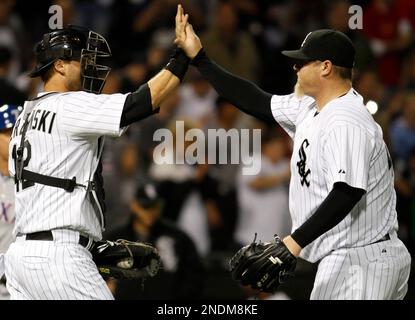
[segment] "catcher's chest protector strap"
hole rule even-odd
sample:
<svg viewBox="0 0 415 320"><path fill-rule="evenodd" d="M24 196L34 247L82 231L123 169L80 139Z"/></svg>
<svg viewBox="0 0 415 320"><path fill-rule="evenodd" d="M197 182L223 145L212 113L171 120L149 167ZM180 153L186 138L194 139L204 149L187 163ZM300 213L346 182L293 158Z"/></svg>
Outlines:
<svg viewBox="0 0 415 320"><path fill-rule="evenodd" d="M101 226L104 227L105 223L104 213L105 211L105 205L104 201L105 197L101 172L94 172L94 181L89 181L88 185L78 184L75 176L72 179L60 178L41 174L24 169L23 170L24 160L25 137L30 123L29 118L32 111L37 104L45 98L58 93L56 92L51 92L33 100L25 102L24 112L25 112L21 136L20 144L16 151L15 168L16 171L14 179L16 183L23 180L31 181L31 182L54 187L61 188L68 192L73 192L76 186L85 188L88 193L91 194L91 201L95 201L91 193L96 191L97 201L100 207L97 211L99 211L98 215L101 222ZM103 138L101 137L98 144L98 156L101 156L103 144ZM99 170L102 170L101 160L99 162Z"/></svg>
<svg viewBox="0 0 415 320"><path fill-rule="evenodd" d="M77 185L75 176L71 179L65 179L44 175L27 170L23 169L24 163L24 151L25 145L24 143L27 131L30 123L29 119L31 112L36 105L45 98L50 96L56 94L56 92L52 92L44 95L34 100L26 101L24 111L25 109L24 121L22 129L20 144L16 152L15 166L16 170L15 179L15 184L22 180L27 180L32 182L55 187L61 188L71 193Z"/></svg>

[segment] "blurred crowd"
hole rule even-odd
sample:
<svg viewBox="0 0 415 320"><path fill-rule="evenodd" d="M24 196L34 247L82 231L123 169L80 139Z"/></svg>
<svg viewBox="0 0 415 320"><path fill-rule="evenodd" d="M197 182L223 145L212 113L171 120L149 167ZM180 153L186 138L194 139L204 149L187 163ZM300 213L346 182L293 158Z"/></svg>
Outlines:
<svg viewBox="0 0 415 320"><path fill-rule="evenodd" d="M112 70L103 93L131 92L155 75L167 62L172 51L174 36L174 18L178 2L182 3L209 56L231 72L253 81L266 91L277 94L291 94L296 79L292 66L279 52L284 49L296 49L309 31L321 28L333 28L346 33L354 42L357 52L353 86L362 96L383 130L385 139L394 161L398 202L399 235L411 252L415 251L415 0L373 0L361 1L333 0L181 0L94 0L26 1L0 0L0 100L21 99L35 96L42 88L39 80L28 78L27 73L34 65L32 46L48 30L49 8L53 3L63 8L63 25L72 24L86 26L102 34L107 38L113 53L111 60ZM242 245L250 243L256 232L262 241L270 240L275 232L283 236L290 232L290 218L288 210L289 157L291 150L290 140L277 124L264 123L244 114L219 96L194 68L190 68L182 85L162 106L158 114L132 126L121 139L107 139L103 157L103 171L105 182L108 226L105 236L128 237L157 243L162 254L164 273L176 275L178 283L186 283L193 288L183 292L173 289L164 292L165 298L176 297L220 296L222 288L212 289L208 283L200 283L193 277L182 277L186 274L205 274L218 269L226 270L226 258ZM244 176L238 164L186 164L158 165L154 163L153 151L159 142L153 140L154 131L161 128L171 128L175 140L179 135L175 133L177 120L183 120L185 132L193 128L203 129L262 129L261 155L261 172L254 176ZM138 218L141 207L137 197L137 189L153 182L163 202L158 215L144 222ZM363 29L354 31L349 28L349 7L353 4L363 7ZM253 293L233 288L227 297L247 297ZM158 220L171 224L171 228L152 228ZM217 155L231 150L229 145L219 145ZM160 292L149 292L147 298L160 296ZM128 299L131 289L119 295ZM188 252L192 253L192 263L188 262ZM211 288L204 291L203 286Z"/></svg>

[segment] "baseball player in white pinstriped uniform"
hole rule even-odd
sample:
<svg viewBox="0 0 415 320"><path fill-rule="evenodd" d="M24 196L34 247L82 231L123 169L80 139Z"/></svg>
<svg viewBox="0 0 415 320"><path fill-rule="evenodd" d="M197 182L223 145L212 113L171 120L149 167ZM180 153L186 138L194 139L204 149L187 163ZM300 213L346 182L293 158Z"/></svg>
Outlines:
<svg viewBox="0 0 415 320"><path fill-rule="evenodd" d="M282 52L293 60L298 79L295 92L291 95L279 96L266 93L250 82L235 76L220 67L209 59L192 27L188 24L182 33L176 33L176 42L186 53L205 78L209 80L218 92L241 110L266 121L277 121L294 140L293 153L291 161L290 210L293 226L293 233L283 239L284 243L291 253L312 262L320 261L311 299L403 299L406 293L410 269L411 258L405 246L397 237L398 221L395 207L396 199L392 162L382 136L382 131L364 106L362 97L352 88L351 79L355 53L354 46L347 36L338 31L326 29L309 33L298 50Z"/></svg>
<svg viewBox="0 0 415 320"><path fill-rule="evenodd" d="M5 300L11 298L6 288L4 273L4 264L3 260L4 254L14 239L13 232L15 217L14 202L14 180L9 176L8 167L8 148L13 126L15 125L18 115L21 111L22 107L15 104L6 104L3 100L0 109L0 300Z"/></svg>
<svg viewBox="0 0 415 320"><path fill-rule="evenodd" d="M45 84L45 92L39 94L37 98L27 101L14 129L9 149L10 154L9 169L16 182L16 216L15 231L17 237L5 256L7 287L13 299L113 299L112 294L97 269L89 250L94 240L101 239L104 222L104 197L99 169L104 136L120 136L128 125L156 112L161 101L179 84L187 69L188 59L182 51L176 50L166 67L134 93L105 95L99 94L109 71L108 67L97 64L97 58L109 57L111 51L106 41L100 34L78 27L70 26L47 34L36 47L38 63L30 76L41 76Z"/></svg>

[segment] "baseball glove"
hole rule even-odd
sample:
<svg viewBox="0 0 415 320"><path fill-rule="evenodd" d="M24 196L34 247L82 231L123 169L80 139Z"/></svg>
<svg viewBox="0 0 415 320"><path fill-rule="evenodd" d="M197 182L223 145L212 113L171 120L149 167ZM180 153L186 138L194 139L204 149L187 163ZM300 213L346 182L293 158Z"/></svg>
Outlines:
<svg viewBox="0 0 415 320"><path fill-rule="evenodd" d="M233 279L240 282L243 285L250 285L253 289L257 289L266 292L274 292L281 284L294 277L294 273L297 261L297 258L291 254L291 253L279 237L275 234L273 242L256 242L256 234L254 241L250 244L240 249L230 260L230 269Z"/></svg>
<svg viewBox="0 0 415 320"><path fill-rule="evenodd" d="M105 277L110 277L120 279L143 279L155 276L160 268L160 257L156 248L149 244L138 242L133 242L122 239L114 241L97 241L94 246L91 252L94 260L101 275Z"/></svg>

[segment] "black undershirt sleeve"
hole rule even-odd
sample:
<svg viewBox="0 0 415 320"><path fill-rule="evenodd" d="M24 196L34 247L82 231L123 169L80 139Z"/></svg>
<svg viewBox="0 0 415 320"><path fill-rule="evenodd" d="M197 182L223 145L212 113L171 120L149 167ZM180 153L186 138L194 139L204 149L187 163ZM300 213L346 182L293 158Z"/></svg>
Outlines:
<svg viewBox="0 0 415 320"><path fill-rule="evenodd" d="M123 108L120 124L120 128L127 126L133 123L143 119L155 113L159 113L159 108L153 110L151 99L151 94L147 82L141 86L134 92L129 94L126 99Z"/></svg>
<svg viewBox="0 0 415 320"><path fill-rule="evenodd" d="M219 66L210 59L202 49L192 61L191 64L195 65L206 80L207 79L219 94L242 111L266 122L271 123L276 123L271 111L271 99L272 95L264 91L253 83L232 74Z"/></svg>
<svg viewBox="0 0 415 320"><path fill-rule="evenodd" d="M336 182L334 185L332 190L313 215L296 230L290 236L303 248L323 234L334 227L341 222L360 200L365 192L363 189L355 188L348 185L342 182Z"/></svg>

